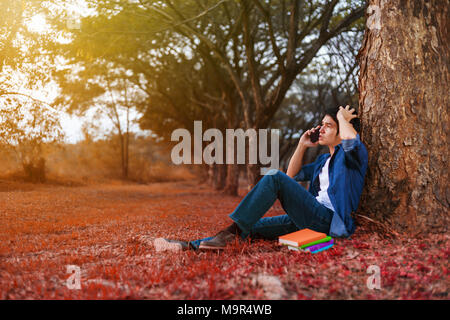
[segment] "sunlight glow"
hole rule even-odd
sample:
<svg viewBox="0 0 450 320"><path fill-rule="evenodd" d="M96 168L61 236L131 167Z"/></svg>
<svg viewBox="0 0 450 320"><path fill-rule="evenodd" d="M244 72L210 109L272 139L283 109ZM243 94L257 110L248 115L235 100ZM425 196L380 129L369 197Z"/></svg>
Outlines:
<svg viewBox="0 0 450 320"><path fill-rule="evenodd" d="M49 30L49 26L47 23L45 16L42 14L37 14L32 17L27 23L27 27L31 32L42 33L40 34L44 33Z"/></svg>

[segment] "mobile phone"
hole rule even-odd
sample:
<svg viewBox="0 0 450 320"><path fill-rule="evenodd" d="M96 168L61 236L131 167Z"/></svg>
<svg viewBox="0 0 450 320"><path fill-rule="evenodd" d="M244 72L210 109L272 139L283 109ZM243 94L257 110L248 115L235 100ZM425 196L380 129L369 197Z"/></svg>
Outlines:
<svg viewBox="0 0 450 320"><path fill-rule="evenodd" d="M310 138L311 142L315 143L316 142L318 141L320 132L320 128L317 129L310 134Z"/></svg>

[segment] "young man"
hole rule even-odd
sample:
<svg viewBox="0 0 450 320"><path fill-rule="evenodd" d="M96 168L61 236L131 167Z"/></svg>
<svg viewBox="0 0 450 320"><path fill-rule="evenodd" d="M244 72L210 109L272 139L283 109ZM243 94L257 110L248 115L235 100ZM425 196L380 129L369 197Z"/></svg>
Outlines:
<svg viewBox="0 0 450 320"><path fill-rule="evenodd" d="M291 159L286 173L276 169L264 176L244 198L229 217L234 221L229 227L219 232L216 236L189 242L170 240L159 238L154 241L156 250L178 250L190 248L197 249L222 249L237 238L244 239L248 236L254 238L275 239L279 236L302 229L307 228L328 234L334 237L348 237L354 233L355 226L350 214L357 209L364 182L368 161L367 151L354 126L356 115L353 108L346 106L327 110L322 120L322 125L306 131L301 137L297 147ZM319 156L315 162L306 165L302 164L304 154L308 147L313 147L323 145L328 147L330 152ZM278 197L284 210L288 214L272 217L262 217L270 209ZM319 139L316 143L311 142L310 134L319 129ZM296 181L311 181L308 191Z"/></svg>

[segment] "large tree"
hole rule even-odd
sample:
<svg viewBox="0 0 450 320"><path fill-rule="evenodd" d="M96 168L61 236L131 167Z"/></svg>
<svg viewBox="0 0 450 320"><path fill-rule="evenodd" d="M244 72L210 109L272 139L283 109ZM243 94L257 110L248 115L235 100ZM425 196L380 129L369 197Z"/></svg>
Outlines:
<svg viewBox="0 0 450 320"><path fill-rule="evenodd" d="M40 103L22 96L5 97L0 97L0 143L13 150L16 157L16 161L22 166L26 180L34 182L45 182L47 177L45 175L46 171L43 149L46 145L62 142L64 135L58 117L56 110L44 106Z"/></svg>
<svg viewBox="0 0 450 320"><path fill-rule="evenodd" d="M28 178L34 181L45 181L45 160L41 149L46 143L51 142L61 141L62 135L57 111L50 107L47 102L42 101L33 96L36 92L40 91L41 95L40 99L46 99L42 94L51 82L50 74L55 62L52 55L48 54L48 49L54 45L54 39L58 36L51 30L42 33L40 29L45 24L41 21L49 11L44 4L49 2L35 0L23 1L0 1L0 142L13 149Z"/></svg>
<svg viewBox="0 0 450 320"><path fill-rule="evenodd" d="M21 95L25 96L33 90L38 90L43 88L44 84L49 81L49 69L54 63L53 56L49 55L47 49L52 46L57 35L51 32L41 33L33 29L33 22L38 25L34 19L43 17L49 10L42 4L48 1L40 1L36 0L22 1L0 1L0 97Z"/></svg>
<svg viewBox="0 0 450 320"><path fill-rule="evenodd" d="M359 104L362 121L362 139L368 147L369 155L369 168L361 206L362 212L388 221L399 230L419 232L425 230L446 229L448 225L450 196L448 163L449 137L448 113L450 102L449 89L449 62L450 57L449 38L450 5L448 0L413 1L399 0L388 1L370 0L367 12L367 26L363 46L360 52L360 93Z"/></svg>

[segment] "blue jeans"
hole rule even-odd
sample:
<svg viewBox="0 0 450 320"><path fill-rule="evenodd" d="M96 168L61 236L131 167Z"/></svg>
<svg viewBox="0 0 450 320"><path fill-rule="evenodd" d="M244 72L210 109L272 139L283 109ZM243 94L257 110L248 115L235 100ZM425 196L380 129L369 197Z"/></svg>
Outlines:
<svg viewBox="0 0 450 320"><path fill-rule="evenodd" d="M244 198L229 216L239 227L242 231L241 236L244 239L249 236L252 238L275 239L282 235L306 228L321 232L328 234L333 215L333 211L317 201L315 197L296 181L281 171L273 169L270 173L274 173L265 175ZM263 216L272 206L278 197L283 209L288 214L272 217L267 217L263 218ZM196 250L201 241L208 240L213 237L210 237L189 242Z"/></svg>

